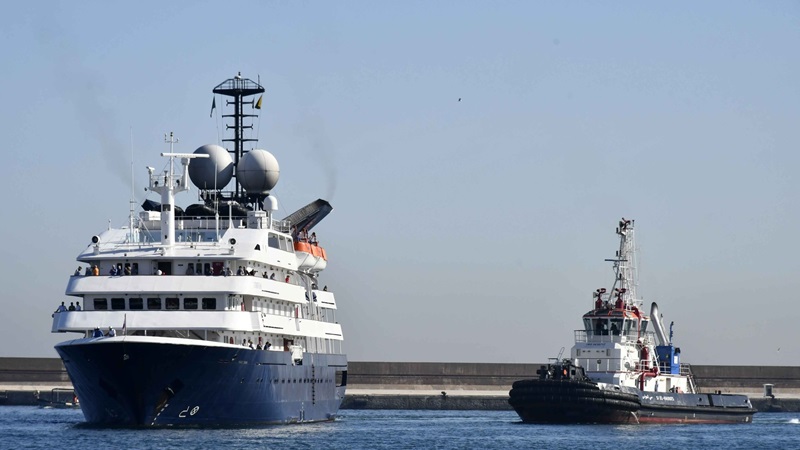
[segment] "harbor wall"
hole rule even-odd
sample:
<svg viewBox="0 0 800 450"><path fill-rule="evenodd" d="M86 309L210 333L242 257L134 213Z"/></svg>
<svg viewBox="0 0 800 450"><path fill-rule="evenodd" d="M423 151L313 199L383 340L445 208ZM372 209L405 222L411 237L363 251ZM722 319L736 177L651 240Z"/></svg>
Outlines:
<svg viewBox="0 0 800 450"><path fill-rule="evenodd" d="M342 408L359 409L449 409L506 410L510 408L507 402L507 394L514 380L536 377L536 370L543 364L396 362L370 362L350 361L348 373L348 392ZM758 411L800 411L800 367L782 366L730 366L692 365L692 369L698 388L704 392L742 393L748 395ZM69 380L60 358L6 358L0 357L0 404L37 404L38 399L50 400L52 388L71 388ZM763 384L773 384L773 398L763 396Z"/></svg>

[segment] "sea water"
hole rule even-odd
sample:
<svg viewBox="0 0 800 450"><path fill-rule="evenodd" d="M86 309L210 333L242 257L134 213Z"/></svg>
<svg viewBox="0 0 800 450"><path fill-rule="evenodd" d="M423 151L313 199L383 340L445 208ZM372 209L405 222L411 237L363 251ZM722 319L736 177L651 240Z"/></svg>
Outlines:
<svg viewBox="0 0 800 450"><path fill-rule="evenodd" d="M226 449L481 449L678 449L687 450L699 448L750 449L760 448L781 449L800 449L800 413L756 413L753 424L721 425L522 425L514 411L344 410L336 421L316 424L293 425L240 429L99 429L86 426L80 410L47 409L6 406L0 408L0 449L43 449L64 448L93 450L118 449Z"/></svg>

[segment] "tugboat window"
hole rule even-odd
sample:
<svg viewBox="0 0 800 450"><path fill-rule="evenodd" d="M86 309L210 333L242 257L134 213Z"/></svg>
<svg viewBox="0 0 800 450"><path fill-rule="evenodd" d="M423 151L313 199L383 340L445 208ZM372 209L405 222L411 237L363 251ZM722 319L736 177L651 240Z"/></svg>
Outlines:
<svg viewBox="0 0 800 450"><path fill-rule="evenodd" d="M612 319L611 322L611 326L610 330L612 335L620 335L620 331L622 328L622 319Z"/></svg>

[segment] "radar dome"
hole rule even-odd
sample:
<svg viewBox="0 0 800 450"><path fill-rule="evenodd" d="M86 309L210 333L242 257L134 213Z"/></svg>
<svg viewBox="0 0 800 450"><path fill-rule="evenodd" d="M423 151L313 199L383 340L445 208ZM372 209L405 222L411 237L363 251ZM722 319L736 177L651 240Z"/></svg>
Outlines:
<svg viewBox="0 0 800 450"><path fill-rule="evenodd" d="M204 145L195 150L193 154L208 154L210 158L196 158L192 159L189 165L189 175L192 183L200 189L204 190L223 189L231 181L233 174L233 162L231 157L227 150L218 145L211 144L209 145Z"/></svg>
<svg viewBox="0 0 800 450"><path fill-rule="evenodd" d="M279 177L279 167L277 159L268 151L261 149L254 149L245 154L239 161L237 167L237 179L242 188L249 194L267 194L277 184Z"/></svg>

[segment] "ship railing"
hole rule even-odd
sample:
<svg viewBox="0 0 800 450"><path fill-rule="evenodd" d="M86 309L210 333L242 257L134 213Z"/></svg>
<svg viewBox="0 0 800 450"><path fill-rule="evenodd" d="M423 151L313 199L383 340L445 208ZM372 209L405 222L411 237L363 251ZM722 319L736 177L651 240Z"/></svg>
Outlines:
<svg viewBox="0 0 800 450"><path fill-rule="evenodd" d="M693 373L691 369L691 365L687 363L680 363L680 374L686 376L688 381L690 392L693 393L697 392L697 388L694 382L694 378Z"/></svg>

